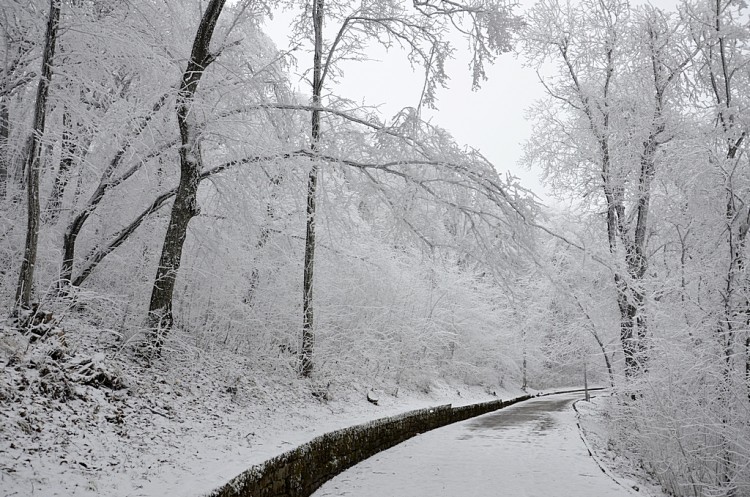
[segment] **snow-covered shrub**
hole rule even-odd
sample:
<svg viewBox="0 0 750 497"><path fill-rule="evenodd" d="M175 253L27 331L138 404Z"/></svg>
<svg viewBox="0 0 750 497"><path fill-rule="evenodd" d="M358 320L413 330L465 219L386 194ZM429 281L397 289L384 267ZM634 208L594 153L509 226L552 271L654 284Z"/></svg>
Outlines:
<svg viewBox="0 0 750 497"><path fill-rule="evenodd" d="M672 495L709 497L735 495L750 495L750 426L748 422L747 386L741 375L727 373L718 344L698 343L692 340L678 340L673 337L671 341L655 342L652 354L660 360L653 361L647 374L636 382L622 388L617 402L613 402L610 414L612 439L615 449L641 464L648 473Z"/></svg>

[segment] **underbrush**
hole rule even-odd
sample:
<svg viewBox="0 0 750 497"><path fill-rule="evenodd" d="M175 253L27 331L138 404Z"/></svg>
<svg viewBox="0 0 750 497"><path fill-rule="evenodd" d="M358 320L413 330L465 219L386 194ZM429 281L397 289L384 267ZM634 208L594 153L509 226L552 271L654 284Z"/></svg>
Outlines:
<svg viewBox="0 0 750 497"><path fill-rule="evenodd" d="M618 388L601 407L599 418L607 449L614 460L626 461L631 473L643 476L669 495L680 497L742 497L750 495L750 432L747 394L741 377L727 373L715 356L689 348L681 349L674 347L670 350L661 350L662 364L654 363L645 375Z"/></svg>
<svg viewBox="0 0 750 497"><path fill-rule="evenodd" d="M693 381L688 383L650 384L634 399L627 395L621 395L620 401L611 403L609 413L613 450L634 461L670 495L682 497L750 496L750 432L747 399L725 388L722 380L713 385Z"/></svg>
<svg viewBox="0 0 750 497"><path fill-rule="evenodd" d="M143 334L136 329L101 326L107 323L122 323L124 305L115 298L100 299L79 295L47 302L46 311L30 313L0 328L0 441L0 479L4 486L22 496L34 491L64 495L200 495L249 467L323 432L418 407L450 402L489 400L498 387L468 387L458 378L447 382L429 374L373 378L324 368L311 379L298 379L293 358L286 350L260 363L253 360L252 355L235 352L226 347L204 348L205 336L176 328L168 337L161 359L148 361L140 356L138 343ZM374 390L378 407L366 399Z"/></svg>

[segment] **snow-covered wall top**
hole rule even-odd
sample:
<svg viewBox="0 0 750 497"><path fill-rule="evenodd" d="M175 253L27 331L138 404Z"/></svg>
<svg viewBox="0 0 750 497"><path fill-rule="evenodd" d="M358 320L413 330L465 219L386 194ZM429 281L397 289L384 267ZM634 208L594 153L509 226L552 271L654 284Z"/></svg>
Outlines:
<svg viewBox="0 0 750 497"><path fill-rule="evenodd" d="M500 400L458 407L445 405L413 411L332 432L315 438L309 442L273 458L244 472L222 487L211 493L208 497L308 497L326 481L357 463L383 450L387 449L420 433L497 410L520 401L527 400L531 396L525 395L506 401Z"/></svg>

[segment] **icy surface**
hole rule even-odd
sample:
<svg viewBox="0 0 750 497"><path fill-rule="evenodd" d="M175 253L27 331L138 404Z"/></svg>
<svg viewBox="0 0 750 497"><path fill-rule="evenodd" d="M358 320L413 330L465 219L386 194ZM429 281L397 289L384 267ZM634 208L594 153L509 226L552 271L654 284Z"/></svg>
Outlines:
<svg viewBox="0 0 750 497"><path fill-rule="evenodd" d="M471 497L496 496L553 497L557 496L598 497L612 497L636 495L634 491L624 488L603 473L589 454L579 435L572 404L581 394L567 394L536 399L495 412L420 435L361 463L328 482L315 493L316 497L350 496L365 497L417 497L462 496Z"/></svg>

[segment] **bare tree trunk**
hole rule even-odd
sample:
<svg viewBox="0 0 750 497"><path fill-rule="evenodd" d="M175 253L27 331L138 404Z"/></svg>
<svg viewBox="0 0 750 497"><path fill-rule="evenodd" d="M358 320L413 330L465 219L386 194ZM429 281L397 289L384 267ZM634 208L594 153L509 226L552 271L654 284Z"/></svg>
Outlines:
<svg viewBox="0 0 750 497"><path fill-rule="evenodd" d="M54 224L59 217L62 204L62 200L69 177L69 172L72 166L74 159L78 152L77 142L70 113L67 108L63 114L62 152L60 163L55 178L52 191L46 205L45 209L47 218L50 223Z"/></svg>
<svg viewBox="0 0 750 497"><path fill-rule="evenodd" d="M615 274L615 279L617 291L617 301L620 314L620 338L625 361L625 375L629 377L635 376L638 370L638 349L635 318L636 312L636 308L631 303L632 296L629 285L620 274Z"/></svg>
<svg viewBox="0 0 750 497"><path fill-rule="evenodd" d="M621 339L625 356L626 376L632 376L643 373L646 369L648 360L648 347L647 343L648 327L647 313L645 308L646 296L643 284L648 265L646 250L651 189L656 170L656 154L662 143L665 126L663 115L665 91L684 66L689 62L690 57L676 68L670 69L664 64L661 51L663 47L657 43L659 36L656 28L649 21L648 28L649 41L651 49L651 64L655 105L650 126L650 132L641 149L637 204L635 206L635 228L625 225L625 212L620 195L619 209L617 213L617 232L625 250L625 260L627 271L627 278L622 275L616 275L615 280L618 290L618 305L621 316Z"/></svg>
<svg viewBox="0 0 750 497"><path fill-rule="evenodd" d="M657 144L655 137L662 128L658 128L644 145L644 150L641 161L638 202L636 208L636 224L632 241L628 240L625 233L621 234L626 250L626 262L629 281L624 283L621 279L622 289L617 297L622 319L622 335L626 364L626 375L631 376L645 372L648 348L646 344L648 327L645 305L645 293L643 287L643 280L648 264L646 253L647 232L651 185L655 171L654 161ZM656 115L661 119L661 110Z"/></svg>
<svg viewBox="0 0 750 497"><path fill-rule="evenodd" d="M300 376L309 377L313 370L314 326L313 289L314 279L315 231L316 200L318 164L314 157L308 178L306 231L304 265L303 292L303 316L302 339L300 354ZM313 7L314 43L313 98L311 149L313 153L318 152L320 132L320 113L322 82L322 53L324 0L314 0Z"/></svg>
<svg viewBox="0 0 750 497"><path fill-rule="evenodd" d="M197 192L202 166L202 159L197 130L190 114L191 107L201 78L204 72L217 55L210 52L210 44L216 23L226 0L210 0L199 25L194 41L189 62L183 76L177 100L177 117L182 145L180 149L180 179L171 214L151 295L148 318L148 324L151 331L150 344L157 355L160 354L164 334L170 330L173 323L172 308L172 301L176 275L179 269L188 223L199 211L197 203Z"/></svg>
<svg viewBox="0 0 750 497"><path fill-rule="evenodd" d="M315 237L316 194L317 184L318 164L314 163L308 176L307 205L307 216L305 245L303 291L303 317L302 342L300 360L300 375L307 378L312 374L313 366L312 356L314 347L314 318L313 295L314 271Z"/></svg>
<svg viewBox="0 0 750 497"><path fill-rule="evenodd" d="M625 376L634 376L638 370L638 341L636 315L638 310L633 304L634 293L631 285L627 280L627 276L621 273L620 269L616 269L613 276L617 295L617 301L620 317L620 340L625 361ZM628 245L623 223L624 211L622 192L613 186L609 149L608 143L603 132L599 139L602 158L602 174L603 186L607 208L607 233L610 253L614 256L618 256L618 246L622 243ZM609 116L604 119L605 131L608 124Z"/></svg>
<svg viewBox="0 0 750 497"><path fill-rule="evenodd" d="M50 0L49 16L46 33L45 47L42 60L42 72L37 92L35 107L34 124L26 162L27 176L27 195L28 209L27 216L28 220L24 256L19 277L16 295L16 308L30 308L33 285L34 270L36 262L40 214L39 189L39 175L41 148L41 138L44 132L47 100L52 72L52 64L55 51L57 32L60 14L61 0Z"/></svg>
<svg viewBox="0 0 750 497"><path fill-rule="evenodd" d="M522 384L521 388L525 393L528 387L527 368L527 355L526 334L526 330L525 326L522 330Z"/></svg>
<svg viewBox="0 0 750 497"><path fill-rule="evenodd" d="M10 162L8 149L10 132L9 119L9 111L6 97L0 97L0 200L5 198L7 190L7 186L9 175L9 166Z"/></svg>
<svg viewBox="0 0 750 497"><path fill-rule="evenodd" d="M643 145L640 157L640 165L636 214L636 223L632 242L628 247L626 258L629 274L632 282L631 289L634 324L636 328L635 343L638 372L644 372L648 361L648 347L647 343L648 327L645 305L646 296L643 284L648 265L648 259L646 253L648 222L652 184L656 171L656 154L664 139L665 126L664 117L665 93L671 83L679 74L684 66L691 60L692 56L686 59L676 68L669 68L664 62L662 51L664 47L659 40L661 35L659 27L649 18L646 23L649 40L651 69L652 71L654 111L652 117L649 134Z"/></svg>

